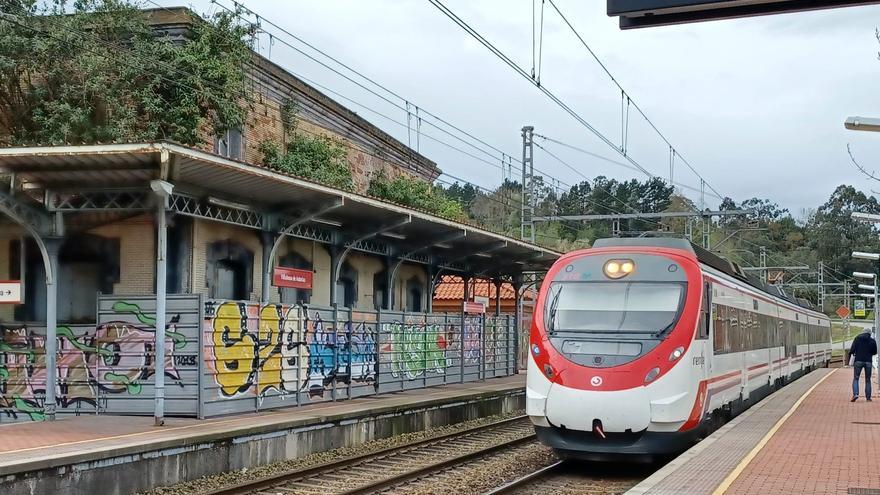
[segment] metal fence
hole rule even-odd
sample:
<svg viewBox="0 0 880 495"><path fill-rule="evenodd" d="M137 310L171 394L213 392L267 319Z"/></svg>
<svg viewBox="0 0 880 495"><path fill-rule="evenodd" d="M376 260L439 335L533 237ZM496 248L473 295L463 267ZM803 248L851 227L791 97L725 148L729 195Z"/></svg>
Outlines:
<svg viewBox="0 0 880 495"><path fill-rule="evenodd" d="M204 299L197 295L168 296L165 355L166 411L168 415L205 417L345 399L452 383L461 383L514 374L517 367L515 351L516 332L513 316L409 313ZM95 325L58 325L57 415L109 414L152 415L154 392L155 298L151 296L99 296ZM43 408L46 386L44 326L22 324L0 326L0 423L44 419Z"/></svg>
<svg viewBox="0 0 880 495"><path fill-rule="evenodd" d="M204 343L203 416L210 416L351 398L452 383L468 382L515 373L513 316L494 317L356 310L322 307L212 300L205 303L203 337Z"/></svg>

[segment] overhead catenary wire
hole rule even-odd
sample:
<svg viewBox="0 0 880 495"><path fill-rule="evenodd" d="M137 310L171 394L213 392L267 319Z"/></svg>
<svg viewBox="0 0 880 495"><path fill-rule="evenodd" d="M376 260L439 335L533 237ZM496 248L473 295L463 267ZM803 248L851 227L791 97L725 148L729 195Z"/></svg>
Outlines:
<svg viewBox="0 0 880 495"><path fill-rule="evenodd" d="M580 33L562 12L553 0L547 0L563 21L606 74L626 98L627 102L627 110L630 103L642 117L663 141L668 146L676 153L681 161L711 190L717 195L723 198L723 196L710 184L702 176L681 154L645 113L639 105L635 102L589 45Z"/></svg>
<svg viewBox="0 0 880 495"><path fill-rule="evenodd" d="M502 51L456 14L439 0L427 0L431 4L486 48L493 54L539 90L553 102L609 147L613 149L631 164L647 175L653 175L629 154L624 154L623 150L617 146L606 136L553 92L548 89L544 83L539 84L521 67Z"/></svg>

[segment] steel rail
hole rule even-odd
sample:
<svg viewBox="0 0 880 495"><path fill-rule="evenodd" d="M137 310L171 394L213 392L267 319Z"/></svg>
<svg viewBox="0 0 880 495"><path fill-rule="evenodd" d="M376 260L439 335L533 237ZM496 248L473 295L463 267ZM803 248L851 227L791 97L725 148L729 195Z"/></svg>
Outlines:
<svg viewBox="0 0 880 495"><path fill-rule="evenodd" d="M207 492L203 495L244 495L283 484L289 481L305 478L324 472L340 470L374 457L381 457L449 439L468 435L518 422L527 419L526 414L469 428L464 430L447 433L403 445L393 446L367 453L354 455L337 460L330 461L313 466L285 471L273 474L256 479L218 488Z"/></svg>
<svg viewBox="0 0 880 495"><path fill-rule="evenodd" d="M520 444L536 440L536 434L532 433L524 437L506 441L480 450L454 457L412 470L393 477L381 480L359 487L341 492L340 495L359 495L372 493L401 485L442 471L448 468L504 450Z"/></svg>
<svg viewBox="0 0 880 495"><path fill-rule="evenodd" d="M559 470L564 463L565 462L561 460L537 470L531 473L497 487L482 495L498 495L511 493L515 490L527 486L533 482Z"/></svg>

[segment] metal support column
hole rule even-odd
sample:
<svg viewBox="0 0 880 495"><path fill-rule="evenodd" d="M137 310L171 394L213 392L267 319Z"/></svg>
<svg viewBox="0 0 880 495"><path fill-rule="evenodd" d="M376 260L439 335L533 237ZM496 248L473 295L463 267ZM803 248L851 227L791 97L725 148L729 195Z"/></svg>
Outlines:
<svg viewBox="0 0 880 495"><path fill-rule="evenodd" d="M330 261L330 303L332 305L338 302L338 273L341 266L339 262L343 252L343 250L337 246L332 245L329 247Z"/></svg>
<svg viewBox="0 0 880 495"><path fill-rule="evenodd" d="M396 286L395 282L396 278L395 265L391 257L385 257L384 261L385 273L385 277L386 295L384 303L384 309L390 310L394 310Z"/></svg>
<svg viewBox="0 0 880 495"><path fill-rule="evenodd" d="M426 312L430 314L433 312L433 307L434 287L433 280L435 272L435 268L433 264L428 264L426 268Z"/></svg>
<svg viewBox="0 0 880 495"><path fill-rule="evenodd" d="M156 214L157 234L156 271L156 305L155 324L154 365L154 426L164 426L165 366L165 342L167 274L167 227L166 210L168 206L168 199L172 192L173 186L167 182L156 180L151 182L151 188L157 195Z"/></svg>
<svg viewBox="0 0 880 495"><path fill-rule="evenodd" d="M262 279L260 300L264 305L270 301L269 295L272 286L271 284L274 267L275 242L278 237L276 233L262 229L260 236L262 255Z"/></svg>
<svg viewBox="0 0 880 495"><path fill-rule="evenodd" d="M817 270L817 301L820 312L824 312L825 306L825 296L824 273L824 262L819 260Z"/></svg>
<svg viewBox="0 0 880 495"><path fill-rule="evenodd" d="M50 421L55 421L57 373L56 359L57 355L57 291L60 278L58 258L62 242L62 238L45 238L44 242L48 261L46 280L46 344L45 353L46 375L44 410L45 417Z"/></svg>
<svg viewBox="0 0 880 495"><path fill-rule="evenodd" d="M521 274L517 274L514 279L513 286L515 297L514 306L515 304L514 327L514 341L515 373L518 373L520 368L520 347L521 335L522 305L522 294L521 294L523 286Z"/></svg>

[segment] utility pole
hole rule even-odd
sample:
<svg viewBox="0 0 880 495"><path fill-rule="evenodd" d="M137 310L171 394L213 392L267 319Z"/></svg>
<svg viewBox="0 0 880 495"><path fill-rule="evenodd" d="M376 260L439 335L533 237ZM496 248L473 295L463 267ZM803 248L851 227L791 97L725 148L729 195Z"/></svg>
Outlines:
<svg viewBox="0 0 880 495"><path fill-rule="evenodd" d="M534 204L534 184L533 179L534 175L533 154L533 126L523 126L522 131L523 146L522 163L521 222L521 239L525 241L535 243Z"/></svg>
<svg viewBox="0 0 880 495"><path fill-rule="evenodd" d="M817 279L817 300L820 312L824 312L825 306L824 307L825 297L824 274L824 262L819 260L818 264Z"/></svg>
<svg viewBox="0 0 880 495"><path fill-rule="evenodd" d="M767 271L766 269L767 265L766 246L760 246L760 262L761 274L762 282L766 282L768 280L767 275Z"/></svg>
<svg viewBox="0 0 880 495"><path fill-rule="evenodd" d="M702 240L703 248L707 250L711 250L711 240L710 236L711 220L707 215L704 219L704 226L702 236Z"/></svg>

